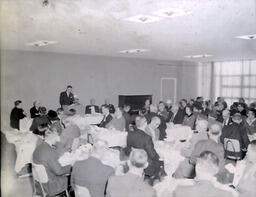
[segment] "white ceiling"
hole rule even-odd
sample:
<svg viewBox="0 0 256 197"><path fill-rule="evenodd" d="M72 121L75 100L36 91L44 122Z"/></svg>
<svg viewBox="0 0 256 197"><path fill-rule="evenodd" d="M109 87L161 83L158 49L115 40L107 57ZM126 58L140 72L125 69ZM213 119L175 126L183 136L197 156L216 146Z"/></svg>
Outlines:
<svg viewBox="0 0 256 197"><path fill-rule="evenodd" d="M56 52L61 53L74 53L94 55L145 58L171 60L188 60L183 56L203 54L212 54L213 56L209 58L195 59L197 61L220 60L247 59L256 59L256 40L242 40L233 37L248 34L256 34L256 0L136 0L49 0L49 6L42 7L42 0L1 0L1 49L8 49ZM123 19L139 14L150 14L158 9L174 7L193 11L190 15L167 19L154 23L143 24L130 22ZM26 43L42 40L56 41L59 43L42 47L27 46ZM148 52L136 54L125 54L117 53L121 50L132 49L135 48L148 49Z"/></svg>

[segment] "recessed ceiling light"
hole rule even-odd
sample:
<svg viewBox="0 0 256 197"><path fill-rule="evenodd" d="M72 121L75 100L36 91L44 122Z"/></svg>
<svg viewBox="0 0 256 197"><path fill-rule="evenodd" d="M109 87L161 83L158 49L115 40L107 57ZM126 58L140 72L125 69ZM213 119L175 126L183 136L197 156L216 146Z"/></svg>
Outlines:
<svg viewBox="0 0 256 197"><path fill-rule="evenodd" d="M48 45L52 44L56 44L57 42L58 41L54 41L40 40L42 41L37 41L25 44L29 46L34 46L39 47Z"/></svg>
<svg viewBox="0 0 256 197"><path fill-rule="evenodd" d="M130 50L124 50L118 52L120 53L141 53L149 51L148 49L128 49Z"/></svg>
<svg viewBox="0 0 256 197"><path fill-rule="evenodd" d="M211 57L214 55L206 54L201 54L199 55L195 55L183 56L186 58L192 58L190 59L195 58L204 58Z"/></svg>
<svg viewBox="0 0 256 197"><path fill-rule="evenodd" d="M192 13L192 12L180 9L172 8L169 8L165 9L161 9L154 12L152 14L160 17L164 17L169 18L181 16L187 15L191 13Z"/></svg>
<svg viewBox="0 0 256 197"><path fill-rule="evenodd" d="M250 35L246 35L238 36L235 38L244 39L251 40L256 39L256 34L252 34Z"/></svg>
<svg viewBox="0 0 256 197"><path fill-rule="evenodd" d="M137 15L135 16L134 16L124 19L130 21L130 22L145 23L151 23L156 22L164 19L159 17L147 15Z"/></svg>

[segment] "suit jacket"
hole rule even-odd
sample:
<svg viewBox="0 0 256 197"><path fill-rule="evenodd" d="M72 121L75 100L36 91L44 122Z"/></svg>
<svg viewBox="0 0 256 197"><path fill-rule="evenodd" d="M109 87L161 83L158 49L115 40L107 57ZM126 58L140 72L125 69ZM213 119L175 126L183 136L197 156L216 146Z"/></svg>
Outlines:
<svg viewBox="0 0 256 197"><path fill-rule="evenodd" d="M131 115L127 112L124 111L123 114L124 119L125 117L125 130L128 131L129 131L129 126L132 122Z"/></svg>
<svg viewBox="0 0 256 197"><path fill-rule="evenodd" d="M43 165L45 167L48 178L48 182L42 185L48 195L53 196L62 192L67 189L68 181L68 177L63 175L70 173L71 167L72 166L65 166L63 167L59 164L58 159L58 155L56 151L48 144L45 142L43 142L37 146L33 154L33 161L34 163Z"/></svg>
<svg viewBox="0 0 256 197"><path fill-rule="evenodd" d="M62 92L61 93L59 99L60 104L61 106L65 105L69 105L73 104L74 100L74 96L73 93L70 93L69 96L68 96L66 91Z"/></svg>
<svg viewBox="0 0 256 197"><path fill-rule="evenodd" d="M244 121L245 123L244 122L247 132L248 135L252 135L256 133L256 119L250 124L246 121Z"/></svg>
<svg viewBox="0 0 256 197"><path fill-rule="evenodd" d="M91 107L94 107L96 113L100 113L99 106L93 105L87 105L85 109L85 114L91 114L92 112L91 111Z"/></svg>
<svg viewBox="0 0 256 197"><path fill-rule="evenodd" d="M179 107L178 111L174 117L172 118L172 122L175 124L182 124L185 116L186 114L185 115L185 110L180 108Z"/></svg>
<svg viewBox="0 0 256 197"><path fill-rule="evenodd" d="M38 117L34 118L32 124L30 128L31 131L33 131L37 130L38 126L44 124L51 124L51 123L46 115L45 115Z"/></svg>
<svg viewBox="0 0 256 197"><path fill-rule="evenodd" d="M20 119L23 119L25 116L23 112L25 110L15 107L14 107L11 112L10 117L10 126L15 129L18 129L19 131L20 127Z"/></svg>
<svg viewBox="0 0 256 197"><path fill-rule="evenodd" d="M148 161L149 165L145 170L145 174L150 176L154 175L158 173L160 169L160 165L159 156L156 151L154 147L154 145L150 136L148 135L143 131L136 128L133 132L128 132L127 141L127 145L126 154L128 154L129 155L131 151L131 148L144 149L147 153L148 157Z"/></svg>
<svg viewBox="0 0 256 197"><path fill-rule="evenodd" d="M107 193L106 197L144 197L142 196L149 197L156 197L156 193L154 189L143 181L143 178L136 175L128 172L127 174L120 176L113 176L109 178L107 189Z"/></svg>
<svg viewBox="0 0 256 197"><path fill-rule="evenodd" d="M148 125L150 123L152 118L155 116L159 117L161 122L160 123L159 127L158 127L160 132L159 135L159 140L164 140L166 137L166 131L165 131L167 127L165 118L164 117L153 112L151 112L147 114L146 113L145 117L147 120Z"/></svg>
<svg viewBox="0 0 256 197"><path fill-rule="evenodd" d="M178 187L174 190L173 197L188 197L186 196L193 197L232 197L233 195L230 191L226 191L222 189L216 187L209 181L204 181L200 180L202 181L195 181L195 184L190 186L176 186Z"/></svg>
<svg viewBox="0 0 256 197"><path fill-rule="evenodd" d="M185 116L183 121L183 125L188 126L193 130L195 125L196 118L195 114L191 114L191 116L186 116L188 115Z"/></svg>
<svg viewBox="0 0 256 197"><path fill-rule="evenodd" d="M101 127L105 128L106 126L113 118L111 115L112 114L107 115L105 118L105 115L99 126L100 127Z"/></svg>
<svg viewBox="0 0 256 197"><path fill-rule="evenodd" d="M107 182L110 176L114 175L114 170L112 167L105 165L98 159L92 156L87 159L88 160L77 161L74 165L72 170L71 179L71 184L73 187L76 185L82 186L87 188L88 189L91 196L92 197L103 197Z"/></svg>
<svg viewBox="0 0 256 197"><path fill-rule="evenodd" d="M235 139L239 141L241 149L247 149L247 148L249 144L249 140L247 134L246 129L242 124L238 124L234 122L230 125L226 126L223 127L221 137L220 135L220 140L223 145L224 143L224 138L226 138Z"/></svg>
<svg viewBox="0 0 256 197"><path fill-rule="evenodd" d="M37 110L35 106L33 106L30 110L31 119L32 118L39 117L40 115L39 116L39 111Z"/></svg>
<svg viewBox="0 0 256 197"><path fill-rule="evenodd" d="M221 169L223 169L225 164L224 153L224 149L222 144L217 143L211 139L207 139L209 140L202 140L197 142L192 152L190 159L190 163L194 164L194 165L196 164L196 160L200 155L203 151L208 151L212 152L218 157L219 161L219 165Z"/></svg>

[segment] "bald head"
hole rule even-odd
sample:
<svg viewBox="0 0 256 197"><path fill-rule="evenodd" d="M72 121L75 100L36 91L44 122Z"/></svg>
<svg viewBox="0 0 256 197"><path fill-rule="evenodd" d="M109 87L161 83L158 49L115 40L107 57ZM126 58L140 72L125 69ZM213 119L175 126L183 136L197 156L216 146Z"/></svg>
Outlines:
<svg viewBox="0 0 256 197"><path fill-rule="evenodd" d="M211 135L215 135L216 136L220 135L221 131L221 126L217 124L213 124L210 126L209 133Z"/></svg>
<svg viewBox="0 0 256 197"><path fill-rule="evenodd" d="M196 130L199 132L206 132L207 130L208 125L208 121L201 119L202 120L198 120L196 123Z"/></svg>

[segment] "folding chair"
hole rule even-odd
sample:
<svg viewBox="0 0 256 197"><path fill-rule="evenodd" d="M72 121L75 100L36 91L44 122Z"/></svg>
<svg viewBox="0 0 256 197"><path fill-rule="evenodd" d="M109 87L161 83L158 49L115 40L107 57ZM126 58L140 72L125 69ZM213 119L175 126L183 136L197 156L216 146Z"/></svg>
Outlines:
<svg viewBox="0 0 256 197"><path fill-rule="evenodd" d="M240 142L236 139L224 138L224 146L225 154L225 158L233 160L238 160L242 159L242 153L240 145Z"/></svg>
<svg viewBox="0 0 256 197"><path fill-rule="evenodd" d="M48 177L44 166L40 164L38 164L32 163L32 168L33 180L33 184L34 188L33 197L37 196L36 191L36 182L38 182L40 186L40 188L42 192L43 197L47 197L48 195L45 191L43 185L43 183L47 183L48 181ZM66 194L67 197L69 197L69 194L67 190L65 190Z"/></svg>

